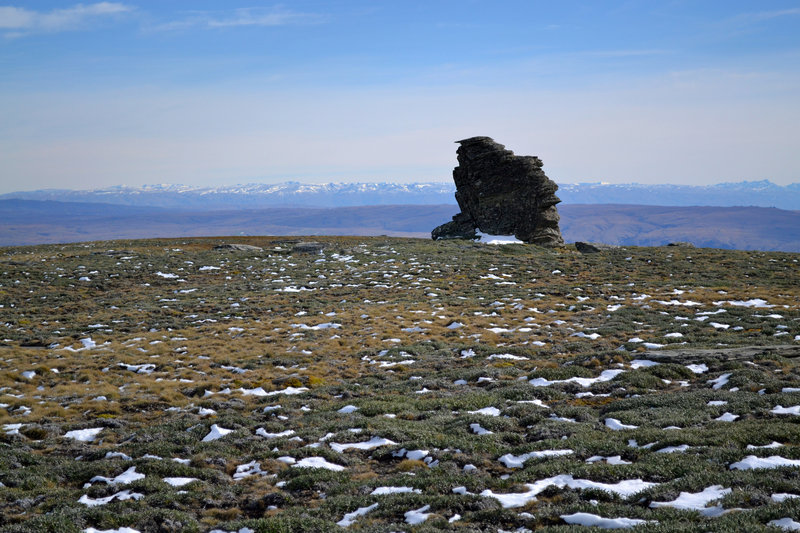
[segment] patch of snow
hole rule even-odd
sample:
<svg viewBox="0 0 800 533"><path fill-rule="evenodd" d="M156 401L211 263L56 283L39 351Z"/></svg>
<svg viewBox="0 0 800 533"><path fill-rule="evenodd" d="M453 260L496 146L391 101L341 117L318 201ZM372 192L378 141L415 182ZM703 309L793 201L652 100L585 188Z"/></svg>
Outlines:
<svg viewBox="0 0 800 533"><path fill-rule="evenodd" d="M525 461L532 459L538 459L548 457L553 457L569 455L575 452L572 450L566 449L564 450L550 450L534 451L517 456L510 454L503 455L498 460L508 468L522 468Z"/></svg>
<svg viewBox="0 0 800 533"><path fill-rule="evenodd" d="M516 356L512 354L492 354L486 359L489 360L497 359L516 360L528 360L528 357ZM510 330L505 330L508 331Z"/></svg>
<svg viewBox="0 0 800 533"><path fill-rule="evenodd" d="M678 446L669 446L656 450L655 453L669 453L684 452L690 448L690 446L686 444L683 444Z"/></svg>
<svg viewBox="0 0 800 533"><path fill-rule="evenodd" d="M473 411L468 411L469 414L477 414L496 417L500 415L500 410L495 407L487 407Z"/></svg>
<svg viewBox="0 0 800 533"><path fill-rule="evenodd" d="M603 529L621 529L630 528L647 523L657 523L657 521L650 521L641 519L621 518L605 518L589 513L579 512L569 515L563 515L559 516L567 523L592 527L597 527Z"/></svg>
<svg viewBox="0 0 800 533"><path fill-rule="evenodd" d="M564 380L553 380L551 381L544 378L537 378L530 380L530 384L534 386L549 386L558 383L569 383L574 382L584 387L588 387L595 383L609 381L624 371L620 369L614 369L612 370L604 370L597 378L590 378L574 377Z"/></svg>
<svg viewBox="0 0 800 533"><path fill-rule="evenodd" d="M344 466L339 465L326 461L323 457L313 456L304 458L292 465L292 467L301 468L320 468L335 471L340 471L345 470Z"/></svg>
<svg viewBox="0 0 800 533"><path fill-rule="evenodd" d="M617 431L624 430L637 429L639 426L631 425L627 425L622 423L618 420L613 418L605 418L605 426L612 430Z"/></svg>
<svg viewBox="0 0 800 533"><path fill-rule="evenodd" d="M431 513L425 513L430 509L430 505L426 505L416 510L409 511L404 514L406 523L413 525L419 524L425 522L428 518ZM504 243L497 243L500 244L506 244Z"/></svg>
<svg viewBox="0 0 800 533"><path fill-rule="evenodd" d="M532 484L525 484L529 491L522 493L497 494L488 489L481 492L480 496L496 498L504 508L511 508L524 506L529 502L535 500L537 495L550 486L555 486L562 490L565 486L572 489L596 489L617 494L621 497L626 498L641 491L657 485L659 483L646 482L640 479L625 480L612 484L574 478L570 475L564 474L537 481Z"/></svg>
<svg viewBox="0 0 800 533"><path fill-rule="evenodd" d="M613 465L625 465L632 464L632 462L623 460L620 455L606 457L597 455L586 459L586 462L591 463L602 461L604 461L608 464Z"/></svg>
<svg viewBox="0 0 800 533"><path fill-rule="evenodd" d="M169 477L161 479L166 483L174 487L182 487L191 483L198 480L197 478L183 477Z"/></svg>
<svg viewBox="0 0 800 533"><path fill-rule="evenodd" d="M104 428L100 427L98 428L90 428L70 431L65 434L63 438L68 438L84 442L90 442L94 440Z"/></svg>
<svg viewBox="0 0 800 533"><path fill-rule="evenodd" d="M216 440L221 438L235 430L223 428L217 425L218 424L213 424L210 429L209 433L202 439L202 442L208 442Z"/></svg>
<svg viewBox="0 0 800 533"><path fill-rule="evenodd" d="M779 503L784 501L788 499L800 498L800 495L796 494L788 493L775 493L771 495L772 501Z"/></svg>
<svg viewBox="0 0 800 533"><path fill-rule="evenodd" d="M733 306L747 307L760 308L771 308L776 306L768 304L765 300L758 298L747 300L738 300L716 301L712 303L716 306L721 306L727 304Z"/></svg>
<svg viewBox="0 0 800 533"><path fill-rule="evenodd" d="M776 414L800 415L800 405L789 407L783 407L780 405L778 405L769 412Z"/></svg>
<svg viewBox="0 0 800 533"><path fill-rule="evenodd" d="M282 432L276 433L269 433L263 428L258 428L256 431L256 435L258 435L268 439L273 439L287 437L294 435L295 431L290 429Z"/></svg>
<svg viewBox="0 0 800 533"><path fill-rule="evenodd" d="M340 453L348 449L369 450L382 446L392 445L396 445L397 443L388 439L377 437L373 437L368 441L364 442L343 444L332 442L329 444L332 449Z"/></svg>
<svg viewBox="0 0 800 533"><path fill-rule="evenodd" d="M404 486L401 487L387 486L375 488L370 494L372 496L393 494L400 493L412 493L421 494L421 490L410 487Z"/></svg>
<svg viewBox="0 0 800 533"><path fill-rule="evenodd" d="M747 445L746 449L750 450L753 449L767 449L778 448L783 446L784 445L776 441L773 441L772 443L765 445L761 445L761 446L749 444Z"/></svg>
<svg viewBox="0 0 800 533"><path fill-rule="evenodd" d="M772 526L782 529L786 531L800 531L800 522L798 522L789 517L787 517L780 519L774 519L766 524Z"/></svg>
<svg viewBox="0 0 800 533"><path fill-rule="evenodd" d="M632 369L645 368L653 366L659 365L660 363L650 360L639 359L635 359L630 362L630 366Z"/></svg>
<svg viewBox="0 0 800 533"><path fill-rule="evenodd" d="M700 364L692 364L686 365L686 368L690 370L692 372L696 374L700 374L704 373L708 371L708 368L706 364L702 363Z"/></svg>
<svg viewBox="0 0 800 533"><path fill-rule="evenodd" d="M751 455L738 462L730 464L730 470L739 469L739 470L760 469L769 469L787 466L794 467L800 467L800 460L793 460L781 457L782 456L771 456L767 458L761 458Z"/></svg>
<svg viewBox="0 0 800 533"><path fill-rule="evenodd" d="M702 516L718 516L724 513L721 507L706 507L710 502L717 500L732 492L732 488L724 488L720 485L713 485L697 493L681 492L678 497L674 500L666 502L650 502L650 508L670 507L682 510L698 510Z"/></svg>
<svg viewBox="0 0 800 533"><path fill-rule="evenodd" d="M265 394L266 396L283 395L296 395L301 394L310 390L306 387L291 387L291 386L281 390L272 391Z"/></svg>
<svg viewBox="0 0 800 533"><path fill-rule="evenodd" d="M255 461L237 466L236 470L232 477L237 481L253 475L267 475L261 469L260 463L256 461Z"/></svg>
<svg viewBox="0 0 800 533"><path fill-rule="evenodd" d="M730 373L726 373L712 380L708 380L707 383L712 384L712 390L718 390L728 383L729 379L732 374Z"/></svg>
<svg viewBox="0 0 800 533"><path fill-rule="evenodd" d="M484 428L479 424L477 423L472 423L474 424L470 424L470 428L473 432L474 433L481 436L486 435L490 435L494 433Z"/></svg>
<svg viewBox="0 0 800 533"><path fill-rule="evenodd" d="M355 520L359 517L364 515L377 508L379 504L375 503L369 506L358 508L357 510L350 513L345 514L342 520L336 523L338 526L346 528L353 524Z"/></svg>
<svg viewBox="0 0 800 533"><path fill-rule="evenodd" d="M91 498L87 495L83 495L77 502L90 507L105 505L116 499L120 501L123 501L131 499L138 500L144 497L144 495L139 493L135 493L128 490L125 490L109 496L95 499ZM109 532L116 531L124 532L128 531L133 532L134 530L127 528L123 528L119 530L105 530ZM88 528L85 532L90 531L94 531L98 533L106 533L99 530L95 530L92 528Z"/></svg>
<svg viewBox="0 0 800 533"><path fill-rule="evenodd" d="M104 482L110 484L127 484L145 478L145 474L136 472L136 467L132 466L124 472L113 478L110 478L102 476L96 476L90 479L90 483L99 482Z"/></svg>

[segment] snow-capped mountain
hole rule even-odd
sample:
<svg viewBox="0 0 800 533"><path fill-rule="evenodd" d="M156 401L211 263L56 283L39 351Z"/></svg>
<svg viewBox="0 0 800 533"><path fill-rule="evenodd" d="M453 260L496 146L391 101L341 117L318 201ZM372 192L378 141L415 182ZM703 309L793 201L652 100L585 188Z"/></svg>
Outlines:
<svg viewBox="0 0 800 533"><path fill-rule="evenodd" d="M118 186L92 190L68 190L52 189L12 193L0 195L0 199L44 200L66 202L84 202L194 210L215 209L248 209L281 206L339 207L343 206L419 204L455 204L453 182L391 183L384 182L307 184L290 181L276 184L253 183L241 185L210 187L164 184L138 187ZM783 187L766 180L702 186L592 183L560 184L558 195L565 204L622 204L680 206L753 206L800 210L800 182Z"/></svg>
<svg viewBox="0 0 800 533"><path fill-rule="evenodd" d="M800 210L800 183L795 183L785 186L776 185L768 180L731 182L711 185L697 186L662 184L650 185L633 183L629 184L589 183L566 184L560 185L558 194L564 203L577 204L623 204L677 206L745 206L774 207L791 210Z"/></svg>

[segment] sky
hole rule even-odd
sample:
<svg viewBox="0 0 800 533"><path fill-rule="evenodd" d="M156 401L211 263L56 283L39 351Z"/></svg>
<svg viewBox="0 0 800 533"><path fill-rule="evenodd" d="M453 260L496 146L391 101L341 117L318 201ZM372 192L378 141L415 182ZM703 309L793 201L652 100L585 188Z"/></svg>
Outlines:
<svg viewBox="0 0 800 533"><path fill-rule="evenodd" d="M208 186L258 182L451 181L457 140L487 134L519 155L539 155L549 177L559 183L591 182L700 184L767 179L783 185L800 181L800 1L680 0L495 1L459 0L353 0L262 2L255 0L128 0L116 2L0 1L0 193L47 188L79 189L162 183Z"/></svg>

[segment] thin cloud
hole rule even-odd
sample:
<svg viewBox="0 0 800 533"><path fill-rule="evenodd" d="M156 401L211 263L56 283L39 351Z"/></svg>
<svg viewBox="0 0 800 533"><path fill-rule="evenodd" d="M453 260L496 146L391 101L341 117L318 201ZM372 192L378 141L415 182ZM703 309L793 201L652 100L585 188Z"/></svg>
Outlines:
<svg viewBox="0 0 800 533"><path fill-rule="evenodd" d="M132 11L133 7L117 2L100 2L91 4L77 4L71 7L43 12L12 6L0 6L0 30L7 30L3 35L8 38L20 37L31 33L42 32L56 32L80 29L101 18L122 14Z"/></svg>
<svg viewBox="0 0 800 533"><path fill-rule="evenodd" d="M618 50L605 50L589 51L585 52L585 55L601 57L632 57L649 56L670 54L672 52L668 50L658 49L629 49L627 50L622 49Z"/></svg>
<svg viewBox="0 0 800 533"><path fill-rule="evenodd" d="M208 29L246 27L271 27L304 24L314 24L323 22L326 18L321 14L292 11L279 6L271 8L239 8L227 13L211 12L195 12L186 18L159 25L155 29L162 30L176 30L194 28L204 28Z"/></svg>
<svg viewBox="0 0 800 533"><path fill-rule="evenodd" d="M754 20L765 20L777 18L787 16L793 16L800 15L800 8L790 8L790 9L767 11L746 14L741 16L744 18L748 18Z"/></svg>

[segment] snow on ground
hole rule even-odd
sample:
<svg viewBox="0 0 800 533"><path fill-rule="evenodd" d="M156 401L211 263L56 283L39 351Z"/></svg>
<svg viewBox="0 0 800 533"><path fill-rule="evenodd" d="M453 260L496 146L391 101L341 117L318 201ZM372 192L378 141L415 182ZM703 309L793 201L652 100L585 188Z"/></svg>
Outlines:
<svg viewBox="0 0 800 533"><path fill-rule="evenodd" d="M114 500L124 501L129 499L138 500L144 497L143 494L132 492L129 490L124 490L103 498L91 498L87 495L83 495L77 502L90 507L101 506L109 503Z"/></svg>
<svg viewBox="0 0 800 533"><path fill-rule="evenodd" d="M393 494L402 493L411 493L420 494L423 492L421 490L410 487L404 486L398 487L392 486L376 487L370 494L372 496Z"/></svg>
<svg viewBox="0 0 800 533"><path fill-rule="evenodd" d="M635 359L630 362L630 366L632 369L645 368L653 366L659 365L660 363L650 360L640 359Z"/></svg>
<svg viewBox="0 0 800 533"><path fill-rule="evenodd" d="M479 231L476 231L478 238L478 242L486 244L504 245L507 244L525 244L518 239L513 235L495 235L485 234Z"/></svg>
<svg viewBox="0 0 800 533"><path fill-rule="evenodd" d="M405 520L407 524L414 525L419 524L424 522L427 520L431 513L425 513L430 509L430 505L426 505L418 509L409 511L405 513Z"/></svg>
<svg viewBox="0 0 800 533"><path fill-rule="evenodd" d="M707 383L712 384L712 390L719 390L728 383L729 379L732 374L730 373L725 373L717 378L707 381Z"/></svg>
<svg viewBox="0 0 800 533"><path fill-rule="evenodd" d="M569 515L561 515L561 517L566 523L593 527L597 527L603 529L624 529L647 523L657 523L657 521L650 521L641 519L621 518L605 518L589 513L580 512Z"/></svg>
<svg viewBox="0 0 800 533"><path fill-rule="evenodd" d="M737 469L741 470L758 469L768 469L788 466L795 467L800 467L800 460L793 460L781 457L782 456L772 456L765 458L761 458L751 455L738 462L733 463L729 466L731 470Z"/></svg>
<svg viewBox="0 0 800 533"><path fill-rule="evenodd" d="M329 462L322 457L313 456L311 457L307 457L300 460L293 464L292 467L301 468L318 468L336 471L346 470L344 466L339 465Z"/></svg>
<svg viewBox="0 0 800 533"><path fill-rule="evenodd" d="M92 527L88 527L82 531L85 533L139 533L139 530L128 527L122 527L115 529L96 529Z"/></svg>
<svg viewBox="0 0 800 533"><path fill-rule="evenodd" d="M530 380L529 383L534 386L541 387L545 387L560 383L576 383L583 387L588 387L595 383L609 381L624 371L620 369L613 369L609 370L604 370L597 378L588 378L574 377L563 380L548 380L544 378L535 378Z"/></svg>
<svg viewBox="0 0 800 533"><path fill-rule="evenodd" d="M357 510L350 513L345 514L342 520L341 520L336 524L341 527L346 528L353 524L357 518L364 515L377 508L379 505L377 502L369 506L358 508Z"/></svg>
<svg viewBox="0 0 800 533"><path fill-rule="evenodd" d="M771 495L771 500L778 503L782 502L788 499L800 498L800 495L796 494L788 493L775 493Z"/></svg>
<svg viewBox="0 0 800 533"><path fill-rule="evenodd" d="M195 481L200 481L196 478L184 477L166 477L161 480L174 487L181 487L189 484Z"/></svg>
<svg viewBox="0 0 800 533"><path fill-rule="evenodd" d="M256 435L258 435L268 439L273 439L287 437L294 435L295 431L290 429L282 432L275 433L271 433L267 432L264 428L258 428L256 431Z"/></svg>
<svg viewBox="0 0 800 533"><path fill-rule="evenodd" d="M374 449L378 447L390 445L396 445L397 443L388 439L377 437L372 437L369 441L363 442L342 444L333 442L329 444L333 450L341 453L348 449L367 450Z"/></svg>
<svg viewBox="0 0 800 533"><path fill-rule="evenodd" d="M767 525L773 526L782 529L786 531L800 531L800 523L794 520L789 517L784 518L771 520Z"/></svg>
<svg viewBox="0 0 800 533"><path fill-rule="evenodd" d="M75 440L85 442L92 442L100 433L104 429L101 427L97 428L91 428L76 430L68 431L64 436L64 438L74 439Z"/></svg>
<svg viewBox="0 0 800 533"><path fill-rule="evenodd" d="M581 479L574 479L572 475L563 474L537 481L531 484L525 484L529 491L522 493L516 493L498 494L488 489L481 492L481 496L496 498L504 508L522 507L535 500L537 495L550 486L555 486L561 489L565 487L573 489L596 489L617 494L621 497L626 498L648 488L658 485L658 483L646 482L640 479L626 480L611 484Z"/></svg>
<svg viewBox="0 0 800 533"><path fill-rule="evenodd" d="M113 478L110 478L102 476L96 476L90 479L90 483L99 482L104 482L110 484L127 484L145 478L145 474L136 472L136 467L132 466L124 472Z"/></svg>
<svg viewBox="0 0 800 533"><path fill-rule="evenodd" d="M789 407L783 407L780 405L778 405L769 412L776 414L800 415L800 405Z"/></svg>
<svg viewBox="0 0 800 533"><path fill-rule="evenodd" d="M776 306L770 304L766 301L759 298L754 299L746 300L732 300L714 301L712 305L718 306L722 306L726 304L732 306L746 307L757 308L771 308Z"/></svg>
<svg viewBox="0 0 800 533"><path fill-rule="evenodd" d="M613 418L605 418L605 426L612 430L616 431L625 430L637 429L639 426L631 425L627 425L622 423L618 420Z"/></svg>
<svg viewBox="0 0 800 533"><path fill-rule="evenodd" d="M496 417L500 415L500 410L495 407L487 407L473 411L468 411L469 414L477 414L489 416Z"/></svg>
<svg viewBox="0 0 800 533"><path fill-rule="evenodd" d="M696 374L700 374L704 373L708 371L708 368L706 364L702 363L700 364L692 364L686 365L686 368L690 370L692 372Z"/></svg>
<svg viewBox="0 0 800 533"><path fill-rule="evenodd" d="M633 463L622 459L620 455L612 456L603 456L598 455L587 458L586 461L588 463L601 462L605 462L610 465L628 465Z"/></svg>
<svg viewBox="0 0 800 533"><path fill-rule="evenodd" d="M759 445L748 444L746 448L749 450L754 449L763 449L778 448L783 446L784 445L776 441L774 441L770 443L770 444L758 446Z"/></svg>
<svg viewBox="0 0 800 533"><path fill-rule="evenodd" d="M722 506L706 507L710 502L717 500L732 492L732 488L724 488L720 485L714 485L706 488L702 491L697 493L681 492L678 497L674 500L666 502L650 502L650 508L670 507L682 510L697 510L704 516L712 517L719 516L724 513Z"/></svg>
<svg viewBox="0 0 800 533"><path fill-rule="evenodd" d="M208 442L216 440L221 438L235 430L223 428L217 425L218 424L213 424L210 429L209 433L202 439L202 442Z"/></svg>
<svg viewBox="0 0 800 533"><path fill-rule="evenodd" d="M508 468L522 468L525 462L531 459L536 459L548 457L554 457L573 454L573 450L566 449L564 450L550 450L534 451L519 455L508 454L501 456L498 460Z"/></svg>
<svg viewBox="0 0 800 533"><path fill-rule="evenodd" d="M473 432L474 434L483 436L484 435L491 435L494 433L484 428L479 424L477 423L472 423L474 424L470 424L470 428Z"/></svg>

